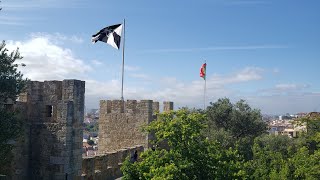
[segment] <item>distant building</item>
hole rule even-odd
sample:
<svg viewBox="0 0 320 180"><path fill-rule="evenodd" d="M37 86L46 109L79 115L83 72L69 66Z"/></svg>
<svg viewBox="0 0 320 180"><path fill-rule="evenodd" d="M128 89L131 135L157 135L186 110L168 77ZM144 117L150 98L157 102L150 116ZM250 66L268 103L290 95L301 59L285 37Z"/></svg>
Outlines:
<svg viewBox="0 0 320 180"><path fill-rule="evenodd" d="M87 143L88 139L89 141L90 136L87 134L83 134L83 142L86 143Z"/></svg>
<svg viewBox="0 0 320 180"><path fill-rule="evenodd" d="M297 118L299 118L304 117L308 114L306 113L301 112L296 114Z"/></svg>
<svg viewBox="0 0 320 180"><path fill-rule="evenodd" d="M286 135L292 138L298 137L299 133L303 131L306 131L306 125L299 125L301 126L296 125L296 118L300 115L292 115L288 116L284 115L286 116L279 116L279 120L274 120L269 122L268 126L269 128L269 133L275 135Z"/></svg>
<svg viewBox="0 0 320 180"><path fill-rule="evenodd" d="M320 112L311 112L307 114L306 117L313 118L320 118Z"/></svg>

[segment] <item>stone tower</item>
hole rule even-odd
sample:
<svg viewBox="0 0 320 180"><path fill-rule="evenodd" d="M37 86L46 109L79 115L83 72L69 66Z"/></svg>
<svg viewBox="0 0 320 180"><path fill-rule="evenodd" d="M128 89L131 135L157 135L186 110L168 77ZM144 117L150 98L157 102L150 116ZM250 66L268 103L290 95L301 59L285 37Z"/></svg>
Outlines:
<svg viewBox="0 0 320 180"><path fill-rule="evenodd" d="M148 134L141 133L141 126L148 124L155 119L155 113L159 112L159 102L154 102L151 100L140 100L142 101L130 100L125 101L117 100L101 100L100 103L99 131L99 146L98 153L103 154L107 152L115 151L123 148L132 147L138 145L142 145L146 148L150 147L149 139L152 139L152 135ZM164 105L164 110L173 110L173 102L165 102Z"/></svg>
<svg viewBox="0 0 320 180"><path fill-rule="evenodd" d="M17 144L16 151L20 152L22 156L17 155L13 164L15 171L13 174L13 179L72 179L81 176L82 152L82 142L83 132L82 127L84 116L84 104L85 82L77 80L65 80L61 81L43 81L45 82L31 81L28 83L26 92L19 97L19 101L16 106L22 113L22 117L25 117L26 125L25 137L20 146Z"/></svg>

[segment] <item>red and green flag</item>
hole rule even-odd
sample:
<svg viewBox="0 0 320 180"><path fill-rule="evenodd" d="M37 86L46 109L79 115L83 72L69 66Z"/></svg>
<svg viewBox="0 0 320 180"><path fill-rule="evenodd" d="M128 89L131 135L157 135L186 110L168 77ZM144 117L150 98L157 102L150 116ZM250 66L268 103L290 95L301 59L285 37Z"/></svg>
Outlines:
<svg viewBox="0 0 320 180"><path fill-rule="evenodd" d="M205 63L201 66L200 71L200 77L202 77L205 81L206 77L206 63Z"/></svg>

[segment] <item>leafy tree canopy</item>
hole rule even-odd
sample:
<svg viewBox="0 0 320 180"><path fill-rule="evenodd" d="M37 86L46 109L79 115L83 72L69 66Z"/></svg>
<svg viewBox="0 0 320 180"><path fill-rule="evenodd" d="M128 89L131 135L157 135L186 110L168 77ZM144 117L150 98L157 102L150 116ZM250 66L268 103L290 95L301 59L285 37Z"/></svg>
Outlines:
<svg viewBox="0 0 320 180"><path fill-rule="evenodd" d="M237 151L231 148L227 149L224 149L216 142L209 141L201 132L206 126L204 122L206 118L204 114L195 111L191 112L184 109L173 112L158 114L158 120L152 122L145 129L147 132L155 134L155 140L152 142L158 147L153 150L148 150L142 153L138 161L134 163L130 163L128 158L121 168L124 175L123 179L208 179L235 179L244 177L245 173L241 168L242 159L237 152ZM168 147L164 149L161 148L164 142Z"/></svg>
<svg viewBox="0 0 320 180"><path fill-rule="evenodd" d="M253 147L253 159L246 162L247 173L251 179L320 179L320 150L317 148L320 144L320 139L319 119L303 118L301 122L308 122L307 133L297 138L290 138L287 136L281 135L275 136L267 135L255 138Z"/></svg>
<svg viewBox="0 0 320 180"><path fill-rule="evenodd" d="M214 103L211 102L209 107L207 109L208 122L209 126L209 130L216 129L222 129L228 131L234 138L239 139L245 137L256 137L266 132L266 123L262 121L262 116L259 109L253 109L243 100L238 101L236 104L232 104L228 98L223 98Z"/></svg>
<svg viewBox="0 0 320 180"><path fill-rule="evenodd" d="M7 102L14 102L19 94L23 91L26 84L27 79L23 79L23 75L17 70L18 64L15 64L16 60L18 60L22 58L19 53L18 49L10 53L8 51L5 47L6 45L4 41L0 45L0 125L1 129L0 134L0 173L6 174L7 172L8 163L10 163L11 155L11 151L13 146L11 142L20 135L22 125L18 118L16 113L12 111L14 109L10 106L6 105Z"/></svg>
<svg viewBox="0 0 320 180"><path fill-rule="evenodd" d="M26 84L26 79L23 79L23 76L21 72L17 70L18 64L15 63L16 60L19 60L23 58L21 57L18 49L9 53L8 54L8 49L5 48L6 45L4 41L0 45L0 103L4 103L9 99L15 101L18 95L23 91Z"/></svg>

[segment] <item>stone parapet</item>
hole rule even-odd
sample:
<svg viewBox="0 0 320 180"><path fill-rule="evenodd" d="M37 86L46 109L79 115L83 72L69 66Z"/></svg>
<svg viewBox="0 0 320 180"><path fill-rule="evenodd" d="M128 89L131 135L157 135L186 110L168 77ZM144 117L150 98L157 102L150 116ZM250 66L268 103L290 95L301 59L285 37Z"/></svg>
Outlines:
<svg viewBox="0 0 320 180"><path fill-rule="evenodd" d="M102 154L124 148L125 147L131 147L137 145L142 145L146 148L150 147L150 143L149 140L153 139L153 135L142 132L142 127L150 123L157 118L156 113L159 112L159 102L154 102L151 100L140 100L142 101L132 100L123 101L119 100L101 100L100 103L99 131L99 143L98 154ZM164 106L169 110L173 109L173 102L165 102Z"/></svg>
<svg viewBox="0 0 320 180"><path fill-rule="evenodd" d="M166 102L163 102L163 111L165 112L173 110L174 106L173 108L173 102L168 101L164 101Z"/></svg>
<svg viewBox="0 0 320 180"><path fill-rule="evenodd" d="M122 175L120 168L122 164L126 158L131 156L134 152L136 150L139 154L144 151L144 150L143 146L139 145L138 146L127 148L121 149L117 151L107 153L103 154L93 157L87 157L83 158L82 163L82 175L81 175L83 180L95 179L96 180L103 180L108 179L112 180L121 177Z"/></svg>
<svg viewBox="0 0 320 180"><path fill-rule="evenodd" d="M160 107L159 106L159 102L153 102L152 106L153 114L155 114L159 113Z"/></svg>
<svg viewBox="0 0 320 180"><path fill-rule="evenodd" d="M13 173L12 179L64 179L67 177L72 179L81 176L82 154L82 148L84 109L84 104L85 82L77 80L66 80L62 81L46 81L42 82L34 81L28 81L25 93L21 94L14 108L20 110L26 125L26 131L23 138L25 140L17 142L15 151L22 152L21 158L17 158L22 162L16 163L14 161L12 169L19 169L19 171ZM25 168L20 168L25 164Z"/></svg>
<svg viewBox="0 0 320 180"><path fill-rule="evenodd" d="M120 149L127 147L131 147L139 144L148 147L148 135L141 132L141 127L149 123L153 120L153 106L154 102L151 100L140 100L142 101L130 100L125 101L117 100L101 100L100 103L99 131L99 145L98 154L102 154Z"/></svg>
<svg viewBox="0 0 320 180"><path fill-rule="evenodd" d="M148 113L154 111L159 111L159 104L158 102L154 102L151 100L143 100L139 101L135 100L129 100L125 101L119 100L100 100L100 115L102 111L103 113L103 115L113 113L130 113L134 114L139 113Z"/></svg>

